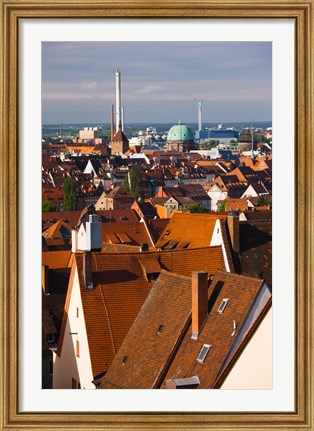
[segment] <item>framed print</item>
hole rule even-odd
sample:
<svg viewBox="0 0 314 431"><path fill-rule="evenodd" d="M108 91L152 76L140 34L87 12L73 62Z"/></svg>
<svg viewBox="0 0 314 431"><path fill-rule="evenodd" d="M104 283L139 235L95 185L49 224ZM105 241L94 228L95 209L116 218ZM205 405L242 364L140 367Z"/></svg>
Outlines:
<svg viewBox="0 0 314 431"><path fill-rule="evenodd" d="M312 263L313 238L312 221L313 191L313 1L301 1L295 4L274 0L262 5L254 0L240 2L200 1L161 2L59 1L27 1L1 0L1 184L1 343L0 368L1 429L49 429L56 430L93 429L260 429L314 429L313 410L313 376ZM272 356L260 355L271 364L271 384L237 390L227 378L229 367L233 367L239 356L231 348L225 362L220 362L209 390L176 392L150 389L199 385L199 377L179 372L188 362L178 348L198 336L206 325L193 320L193 301L192 306L192 337L173 342L175 347L176 380L161 372L147 389L135 389L125 383L131 380L128 349L137 340L145 341L145 335L133 325L119 352L114 343L114 329L109 325L115 359L104 374L98 365L101 351L96 341L89 340L90 351L94 351L93 372L85 379L94 385L81 387L82 382L72 375L72 388L87 390L74 391L62 381L69 377L61 373L53 382L54 389L44 389L41 370L45 365L48 377L53 373L41 354L41 292L38 286L45 280L45 261L41 267L41 244L59 253L46 234L42 236L41 188L44 181L57 181L57 176L43 174L42 151L58 150L61 159L65 148L73 145L67 155L72 155L93 136L99 152L106 143L95 128L82 128L75 142L65 144L66 135L74 123L92 122L92 112L87 101L93 100L96 114L108 100L105 86L97 82L95 71L107 62L116 84L116 113L111 109L111 153L107 168L114 162L127 150L122 131L129 118L135 123L137 109L149 112L162 124L165 117L157 117L161 111L170 117L172 111L189 99L198 109L198 130L201 137L202 89L192 85L191 74L198 70L197 80L210 79L202 74L204 57L213 71L218 62L229 71L229 85L219 76L208 103L211 116L216 111L227 118L227 106L221 102L228 92L235 95L229 100L230 122L242 111L255 110L253 100L269 107L257 115L270 112L275 145L271 148L266 137L268 124L262 126L266 145L273 152L273 248L264 252L264 258L272 260L273 269L271 295L261 282L251 281L265 302L259 319L272 315ZM88 252L73 258L84 249L78 235L83 235L86 224L95 222L94 203L89 206L83 201L90 219L84 219L81 211L78 225L63 220L63 237L72 229L72 246L65 251L76 261L70 276L71 292L82 282L89 291L96 279L87 275L100 261L88 261ZM54 358L53 366L58 366L63 340L73 338L73 358L84 357L84 341L77 336L77 328L66 319L73 313L75 323L82 316L82 308L70 306L72 292L65 302L66 317L61 318L59 344L55 345L53 324L46 340ZM159 295L168 285L186 283L184 270L174 282L168 272L166 260L151 261L140 256L136 262L142 268L146 283L156 282L149 295ZM67 133L65 124L57 125L58 142L43 139L43 124L58 121L65 106L72 114ZM157 325L153 335L160 339L167 326L158 315L159 307L151 308L141 309L143 323L153 320ZM124 112L119 101L124 74L132 75L139 88L128 86L133 98ZM193 138L176 141L175 134L182 125L181 121L168 131L167 150L180 152L180 145L192 145ZM108 243L121 251L131 246L130 234L108 232ZM162 87L162 72L173 67L177 60L171 91ZM165 240L153 243L164 258L179 243ZM90 304L90 312L104 312L103 325L110 320L104 296L97 298L105 304L101 311L96 300ZM198 367L211 357L211 345L204 343L197 358ZM224 294L216 315L231 311L232 297ZM240 319L239 307L235 307L230 337L235 336ZM223 221L213 228L212 244L216 247ZM265 76L266 87L260 88L258 79L251 85L247 76ZM133 261L129 265L121 263L120 273L130 278ZM78 75L76 69L82 69L78 84L83 93L79 98L73 83ZM234 246L236 227L232 223L227 235ZM254 126L248 146L254 160ZM238 77L247 82L241 91L235 92ZM220 261L230 263L228 250L223 249ZM220 274L219 291L229 283ZM246 338L251 341L257 330L251 327ZM193 272L193 276L200 287L202 274ZM150 139L159 133L151 128L146 133ZM178 175L194 160L187 158ZM67 79L61 80L62 68L65 63ZM97 253L104 250L101 243L92 249ZM94 388L124 388L120 390L89 390ZM212 262L212 257L206 257L204 248L201 259ZM267 279L267 263L260 278ZM182 242L181 257L189 244ZM82 281L74 268L82 268ZM131 194L131 174L128 170L129 190ZM141 252L149 251L141 240ZM177 161L173 155L169 163L175 166ZM229 127L228 133L236 133L235 127ZM188 204L187 196L178 205ZM161 164L156 155L152 163ZM249 305L245 317L253 312ZM185 72L191 81L182 80ZM147 96L146 107L140 103ZM151 348L157 349L154 337ZM214 327L217 334L223 326ZM158 353L162 358L164 344ZM146 82L146 75L155 76ZM103 56L108 60L98 61Z"/></svg>

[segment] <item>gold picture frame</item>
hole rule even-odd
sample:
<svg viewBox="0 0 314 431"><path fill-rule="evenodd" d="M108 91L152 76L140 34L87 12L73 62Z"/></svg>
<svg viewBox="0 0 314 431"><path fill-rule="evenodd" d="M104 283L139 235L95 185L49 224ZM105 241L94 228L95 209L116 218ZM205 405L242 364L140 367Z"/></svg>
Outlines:
<svg viewBox="0 0 314 431"><path fill-rule="evenodd" d="M0 421L2 430L87 430L91 429L112 430L167 429L193 430L222 429L279 430L314 429L314 367L313 352L314 326L311 312L314 308L314 296L312 291L313 269L313 176L314 168L313 145L313 57L313 0L292 2L285 0L268 0L262 3L258 0L237 1L215 0L166 0L154 2L135 0L121 0L117 2L110 0L96 0L92 2L76 0L0 0L1 10L1 56L0 105L1 119L0 123L1 149L1 228L0 347ZM295 95L296 108L295 217L296 222L295 231L295 304L296 331L295 336L295 412L282 412L257 413L252 412L198 413L85 413L74 412L66 413L20 413L18 404L19 384L19 232L19 120L19 70L19 25L22 19L60 19L65 18L86 19L95 17L104 19L117 18L156 19L160 18L273 19L294 19L296 32Z"/></svg>

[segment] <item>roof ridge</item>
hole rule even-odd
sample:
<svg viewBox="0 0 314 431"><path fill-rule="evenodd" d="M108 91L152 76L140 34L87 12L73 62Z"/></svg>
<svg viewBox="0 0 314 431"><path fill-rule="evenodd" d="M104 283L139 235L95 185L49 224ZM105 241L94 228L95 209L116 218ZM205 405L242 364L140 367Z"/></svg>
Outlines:
<svg viewBox="0 0 314 431"><path fill-rule="evenodd" d="M252 276L244 274L246 273L241 274L228 272L223 270L217 270L213 275L213 279L216 275L217 274L222 273L222 274L238 278L247 278L255 281L259 281L262 285L262 283L266 283L265 279L261 278L252 277Z"/></svg>

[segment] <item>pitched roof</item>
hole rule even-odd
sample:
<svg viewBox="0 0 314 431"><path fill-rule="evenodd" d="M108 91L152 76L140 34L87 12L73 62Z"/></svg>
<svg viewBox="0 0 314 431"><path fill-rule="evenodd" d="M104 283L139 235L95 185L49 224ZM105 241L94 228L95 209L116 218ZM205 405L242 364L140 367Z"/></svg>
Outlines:
<svg viewBox="0 0 314 431"><path fill-rule="evenodd" d="M134 200L131 194L121 186L117 186L107 194L105 198L112 198L125 199L129 199Z"/></svg>
<svg viewBox="0 0 314 431"><path fill-rule="evenodd" d="M199 377L200 383L199 388L212 388L220 372L226 358L234 343L237 344L237 337L253 303L264 282L263 280L246 277L240 275L217 272L213 278L208 291L208 300L209 314L205 323L197 340L192 339L190 328L186 333L184 339L174 360L165 377L164 382L170 378L179 378L196 375ZM197 359L204 344L211 345L207 358L200 364ZM218 310L221 303L224 298L228 298L228 303L223 313L219 315ZM236 323L236 333L232 336L234 326L233 325L234 320ZM269 291L267 299L271 296ZM248 333L248 327L244 336ZM262 306L266 306L265 302Z"/></svg>
<svg viewBox="0 0 314 431"><path fill-rule="evenodd" d="M254 220L248 221L240 222L240 257L242 273L263 278L267 281L270 286L272 285L272 224L271 220Z"/></svg>
<svg viewBox="0 0 314 431"><path fill-rule="evenodd" d="M47 239L60 239L69 240L71 237L71 226L67 223L64 222L60 220L58 220L58 221L42 233L42 236Z"/></svg>
<svg viewBox="0 0 314 431"><path fill-rule="evenodd" d="M146 298L152 284L148 282L136 257L132 255L119 255L119 259L112 254L93 253L92 257L93 283L94 289L85 289L83 279L83 256L77 253L75 257L78 270L83 309L93 373L94 377L106 371L113 359Z"/></svg>
<svg viewBox="0 0 314 431"><path fill-rule="evenodd" d="M129 143L128 139L127 138L120 128L119 129L116 133L111 141L112 142L120 142Z"/></svg>
<svg viewBox="0 0 314 431"><path fill-rule="evenodd" d="M111 387L122 388L153 388L160 370L167 361L169 353L177 342L182 330L182 322L189 316L191 308L190 287L191 281L190 277L184 277L165 272L162 272L153 287L129 332L106 375L100 388L107 388L107 381Z"/></svg>
<svg viewBox="0 0 314 431"><path fill-rule="evenodd" d="M78 221L80 215L80 211L55 211L53 212L43 212L42 215L42 219L43 229L47 228L58 221L59 220L61 220L66 223L73 228L75 227Z"/></svg>
<svg viewBox="0 0 314 431"><path fill-rule="evenodd" d="M196 214L174 212L167 225L156 244L156 248L163 248L169 241L174 240L180 242L188 242L188 248L206 247L210 245L211 240L215 224L217 219L221 218L225 219L227 215L221 215L216 213Z"/></svg>
<svg viewBox="0 0 314 431"><path fill-rule="evenodd" d="M181 275L191 275L192 271L206 270L211 275L219 268L224 269L224 261L221 247L210 247L198 249L138 253L92 253L92 264L94 289L85 289L83 279L83 257L80 252L74 255L66 308L66 313L69 305L74 274L77 265L84 313L94 377L106 371L113 359L146 298L153 284L149 282L147 275L153 270L163 269ZM58 353L60 356L63 334L59 343ZM63 321L63 333L65 328L66 320Z"/></svg>
<svg viewBox="0 0 314 431"><path fill-rule="evenodd" d="M239 334L241 327L255 299L263 284L261 280L220 272L216 273L208 290L208 299L209 315L197 340L191 338L191 279L187 277L177 276L173 274L162 272L153 287L114 360L102 381L101 388L122 388L135 389L154 388L163 387L165 380L197 376L200 381L199 388L211 388L214 383L235 340L238 342L236 334ZM204 343L211 346L207 359L201 364L197 360ZM222 298L229 298L228 304L223 314L217 314ZM237 324L236 333L232 336L234 319ZM241 336L240 341L247 335L247 328Z"/></svg>
<svg viewBox="0 0 314 431"><path fill-rule="evenodd" d="M47 265L50 269L63 268L67 268L69 265L70 260L71 256L71 251L69 250L65 250L63 251L43 251L42 254L42 264Z"/></svg>
<svg viewBox="0 0 314 431"><path fill-rule="evenodd" d="M167 225L170 219L164 218L160 219L157 219L149 220L147 224L148 229L155 243L157 242L160 236Z"/></svg>
<svg viewBox="0 0 314 431"><path fill-rule="evenodd" d="M154 246L153 245L150 238L144 223L138 222L132 222L122 221L124 222L108 223L102 223L102 232L103 242L107 242L115 244L120 244L139 245L145 242L150 247Z"/></svg>

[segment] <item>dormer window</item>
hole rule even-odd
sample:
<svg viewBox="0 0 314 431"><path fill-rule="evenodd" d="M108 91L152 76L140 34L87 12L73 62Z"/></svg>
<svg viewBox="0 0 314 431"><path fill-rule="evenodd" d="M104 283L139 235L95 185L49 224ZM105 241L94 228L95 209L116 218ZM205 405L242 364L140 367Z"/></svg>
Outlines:
<svg viewBox="0 0 314 431"><path fill-rule="evenodd" d="M218 309L218 313L221 314L223 313L229 301L229 299L228 298L224 298L221 303Z"/></svg>
<svg viewBox="0 0 314 431"><path fill-rule="evenodd" d="M210 345L204 344L201 350L197 359L197 362L202 363L204 363L204 361L211 347Z"/></svg>

